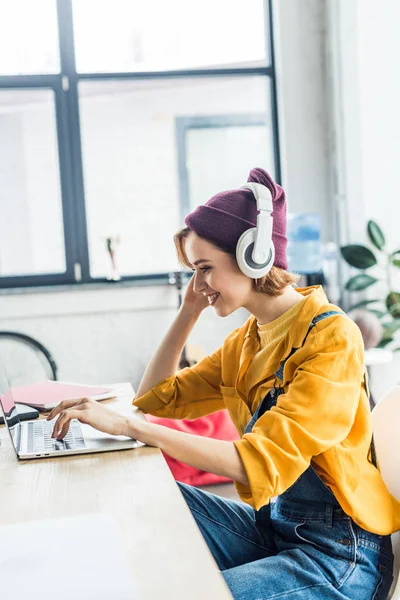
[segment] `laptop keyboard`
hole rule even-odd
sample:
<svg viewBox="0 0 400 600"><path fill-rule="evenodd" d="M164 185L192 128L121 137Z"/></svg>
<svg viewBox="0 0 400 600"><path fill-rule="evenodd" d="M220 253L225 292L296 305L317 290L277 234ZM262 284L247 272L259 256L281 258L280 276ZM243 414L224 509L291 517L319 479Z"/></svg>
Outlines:
<svg viewBox="0 0 400 600"><path fill-rule="evenodd" d="M68 433L63 440L59 441L51 437L55 421L41 420L27 423L28 427L28 437L27 448L28 452L41 453L52 451L75 449L85 448L86 446L79 421L75 420L71 421Z"/></svg>

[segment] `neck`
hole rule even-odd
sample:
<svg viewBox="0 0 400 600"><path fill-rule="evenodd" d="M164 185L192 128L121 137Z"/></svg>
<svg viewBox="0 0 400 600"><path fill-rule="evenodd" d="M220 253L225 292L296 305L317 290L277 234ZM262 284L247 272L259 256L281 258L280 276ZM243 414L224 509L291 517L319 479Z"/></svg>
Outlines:
<svg viewBox="0 0 400 600"><path fill-rule="evenodd" d="M254 294L245 307L257 320L260 325L266 324L275 320L299 302L305 298L290 285L288 285L280 296L267 296L266 294L254 292Z"/></svg>

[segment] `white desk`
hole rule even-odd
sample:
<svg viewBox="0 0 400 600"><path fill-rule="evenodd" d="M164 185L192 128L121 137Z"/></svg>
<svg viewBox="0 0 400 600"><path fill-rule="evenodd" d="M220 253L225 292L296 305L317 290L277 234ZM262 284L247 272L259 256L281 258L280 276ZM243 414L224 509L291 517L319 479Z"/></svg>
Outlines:
<svg viewBox="0 0 400 600"><path fill-rule="evenodd" d="M116 520L120 529L139 598L145 600L206 600L232 600L232 596L207 547L160 451L154 448L144 447L132 450L38 460L17 461L5 427L0 425L0 525L44 518L70 516L103 512L111 514ZM121 412L132 413L131 401L133 394L130 384L122 384L123 395L117 400L105 401L110 406L114 405ZM137 411L138 418L145 418Z"/></svg>
<svg viewBox="0 0 400 600"><path fill-rule="evenodd" d="M387 364L393 360L393 352L390 350L382 348L371 348L366 350L364 354L365 360L365 366L369 367L377 365Z"/></svg>

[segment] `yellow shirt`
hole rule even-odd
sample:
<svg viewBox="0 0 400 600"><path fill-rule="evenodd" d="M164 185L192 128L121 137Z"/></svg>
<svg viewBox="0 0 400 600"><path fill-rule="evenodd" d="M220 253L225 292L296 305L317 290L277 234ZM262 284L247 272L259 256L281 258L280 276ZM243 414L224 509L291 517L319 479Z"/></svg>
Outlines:
<svg viewBox="0 0 400 600"><path fill-rule="evenodd" d="M265 364L274 350L286 335L294 322L304 300L298 302L290 309L273 321L269 323L261 325L257 324L257 330L260 346L259 350L254 356L245 376L245 388L249 406L252 406L252 413L254 414L258 404L253 407L258 384L263 375Z"/></svg>
<svg viewBox="0 0 400 600"><path fill-rule="evenodd" d="M364 371L363 343L359 328L349 319L338 314L321 321L313 327L303 345L310 323L316 315L337 308L329 303L320 286L296 290L305 297L287 332L261 361L253 362L260 350L256 318L250 317L242 327L232 332L226 339L223 346L191 368L184 369L163 381L141 397L134 400L134 405L157 416L181 419L200 417L226 407L242 439L234 442L243 462L250 486L235 483L241 499L257 510L293 485L311 463L321 478L332 491L345 512L360 526L374 533L385 535L400 529L400 504L388 491L377 468L371 463L370 450L372 432L369 405L363 377ZM278 396L277 404L259 418L250 433L244 434L244 430L260 402L274 383L280 362L289 356L284 370L283 393ZM300 348L290 356L293 348Z"/></svg>

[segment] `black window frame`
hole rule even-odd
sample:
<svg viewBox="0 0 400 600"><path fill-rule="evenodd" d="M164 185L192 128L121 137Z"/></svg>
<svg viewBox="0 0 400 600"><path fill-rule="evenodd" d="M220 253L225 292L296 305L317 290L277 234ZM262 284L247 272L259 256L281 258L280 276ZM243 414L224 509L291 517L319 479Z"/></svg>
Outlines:
<svg viewBox="0 0 400 600"><path fill-rule="evenodd" d="M66 271L62 273L6 276L0 276L0 288L21 288L42 286L95 284L110 283L106 277L91 277L90 269L84 186L78 87L80 81L89 80L97 81L106 80L154 80L161 79L203 77L264 76L270 87L270 100L272 135L276 180L281 184L277 95L273 31L272 0L264 0L264 7L266 39L266 56L270 56L270 64L265 66L249 67L191 69L153 72L77 73L76 68L73 29L72 0L57 0L57 15L60 59L60 73L39 75L0 75L0 91L7 89L53 89L55 97L55 107L62 206ZM152 284L157 283L169 283L170 273L162 273L122 276L121 282L129 281Z"/></svg>

